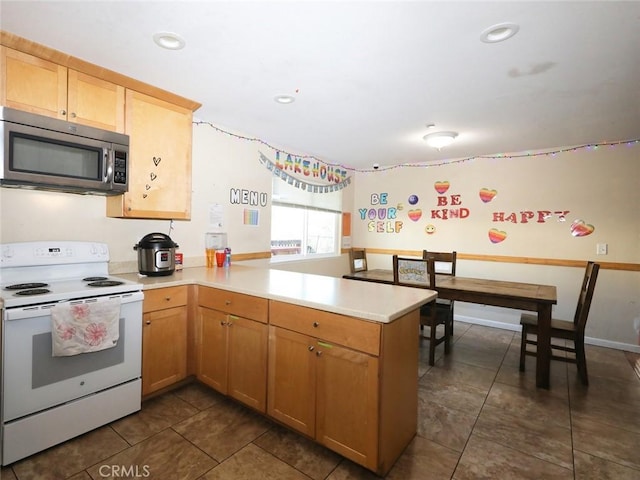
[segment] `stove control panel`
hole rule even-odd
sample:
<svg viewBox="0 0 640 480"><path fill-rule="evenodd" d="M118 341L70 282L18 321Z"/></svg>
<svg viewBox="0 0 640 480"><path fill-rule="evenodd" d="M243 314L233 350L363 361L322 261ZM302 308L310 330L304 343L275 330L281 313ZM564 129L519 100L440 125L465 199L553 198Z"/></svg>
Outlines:
<svg viewBox="0 0 640 480"><path fill-rule="evenodd" d="M109 262L109 252L107 244L90 242L58 241L51 242L25 242L4 244L0 246L0 264L2 268L44 265L55 265L81 263Z"/></svg>

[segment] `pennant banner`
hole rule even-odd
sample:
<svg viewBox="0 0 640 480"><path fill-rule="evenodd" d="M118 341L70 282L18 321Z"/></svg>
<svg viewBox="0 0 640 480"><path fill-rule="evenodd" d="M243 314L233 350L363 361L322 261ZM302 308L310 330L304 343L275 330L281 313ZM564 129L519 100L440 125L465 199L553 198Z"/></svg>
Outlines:
<svg viewBox="0 0 640 480"><path fill-rule="evenodd" d="M292 157L289 154L284 162L280 162L279 156L280 152L276 152L276 162L273 162L269 159L260 151L260 162L270 171L282 180L295 187L313 193L326 193L341 190L351 183L351 177L346 177L346 170L342 170L316 162L313 163L304 159ZM321 179L334 183L326 184L316 184L305 181L296 176L286 172L290 170L294 173Z"/></svg>

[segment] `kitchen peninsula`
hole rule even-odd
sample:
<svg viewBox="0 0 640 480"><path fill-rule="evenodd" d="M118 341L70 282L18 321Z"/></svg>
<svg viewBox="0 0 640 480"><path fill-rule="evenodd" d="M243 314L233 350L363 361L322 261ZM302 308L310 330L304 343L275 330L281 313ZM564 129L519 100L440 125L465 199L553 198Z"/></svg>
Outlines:
<svg viewBox="0 0 640 480"><path fill-rule="evenodd" d="M419 307L436 297L435 291L353 281L340 278L234 265L229 268L188 268L165 277L142 277L136 274L118 275L144 284L145 296L143 346L143 377L155 375L152 370L145 370L145 358L162 367L161 357L172 351L179 365L174 372L165 374L170 383L157 382L161 387L193 374L200 381L312 439L380 475L386 474L416 433L417 414L418 342ZM178 319L185 332L176 332L174 322L166 322L172 334L146 333L162 327L162 319ZM149 356L154 347L150 339L177 340L183 344L177 348L167 345L157 346L158 356Z"/></svg>

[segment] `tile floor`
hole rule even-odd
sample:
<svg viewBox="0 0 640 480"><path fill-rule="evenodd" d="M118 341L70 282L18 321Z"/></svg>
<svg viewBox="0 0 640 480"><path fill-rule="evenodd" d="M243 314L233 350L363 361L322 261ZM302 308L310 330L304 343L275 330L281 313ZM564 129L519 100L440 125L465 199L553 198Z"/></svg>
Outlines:
<svg viewBox="0 0 640 480"><path fill-rule="evenodd" d="M518 372L519 333L456 322L453 352L442 359L442 346L438 351L439 359L434 367L428 367L426 342L420 352L418 433L386 478L391 479L614 479L640 479L640 355L591 346L587 353L591 385L587 389L578 382L574 365L552 362L552 388L548 391L534 388L534 357L527 357L527 373ZM379 477L196 383L144 402L142 411L0 470L3 480L89 479L122 478L228 480L242 479L317 480L375 479Z"/></svg>

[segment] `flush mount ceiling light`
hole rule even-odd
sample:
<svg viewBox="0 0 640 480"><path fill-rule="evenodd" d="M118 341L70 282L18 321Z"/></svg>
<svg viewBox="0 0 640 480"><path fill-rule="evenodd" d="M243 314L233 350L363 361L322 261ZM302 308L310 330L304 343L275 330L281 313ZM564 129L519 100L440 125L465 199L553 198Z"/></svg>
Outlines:
<svg viewBox="0 0 640 480"><path fill-rule="evenodd" d="M519 30L519 26L515 24L511 23L501 23L489 27L482 32L480 36L481 41L485 43L496 43L504 41L514 36Z"/></svg>
<svg viewBox="0 0 640 480"><path fill-rule="evenodd" d="M274 99L277 103L284 104L288 104L292 103L296 100L293 96L289 95L277 95Z"/></svg>
<svg viewBox="0 0 640 480"><path fill-rule="evenodd" d="M186 43L184 39L179 35L175 33L171 32L159 32L153 35L153 39L156 44L162 48L173 50L178 50L183 49Z"/></svg>
<svg viewBox="0 0 640 480"><path fill-rule="evenodd" d="M437 132L425 135L423 138L428 145L439 150L443 148L452 144L455 139L459 134L455 132L448 131L446 132Z"/></svg>

